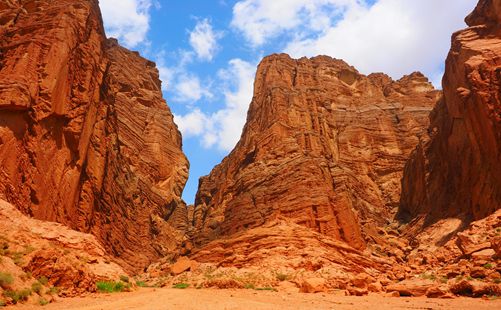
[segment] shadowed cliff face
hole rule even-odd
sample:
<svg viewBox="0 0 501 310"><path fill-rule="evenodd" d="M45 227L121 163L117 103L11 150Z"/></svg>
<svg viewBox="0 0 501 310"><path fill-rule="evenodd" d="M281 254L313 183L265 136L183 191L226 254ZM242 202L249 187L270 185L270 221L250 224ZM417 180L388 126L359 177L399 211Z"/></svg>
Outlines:
<svg viewBox="0 0 501 310"><path fill-rule="evenodd" d="M364 248L366 239L375 233L377 226L386 224L393 214L400 198L400 181L404 164L428 125L428 114L440 95L422 74L414 73L395 82L383 74L362 75L342 61L323 56L307 59L294 60L286 55L272 55L264 59L258 67L253 98L241 139L231 154L206 177L201 178L194 209L195 242L203 244L208 241L259 226L278 217L284 217L313 230L346 242L355 248Z"/></svg>
<svg viewBox="0 0 501 310"><path fill-rule="evenodd" d="M445 217L459 217L467 222L483 218L497 210L501 205L501 31L501 0L481 0L472 14L465 19L470 27L454 34L452 40L452 47L446 62L446 71L443 81L444 96L432 113L429 134L425 136L407 164L403 181L403 190L399 214L401 218L408 221L415 218L425 219L425 226Z"/></svg>
<svg viewBox="0 0 501 310"><path fill-rule="evenodd" d="M159 76L154 64L121 47L113 40L106 40L97 0L63 0L51 1L9 0L0 2L0 196L27 213L39 219L57 221L78 230L94 234L121 263L130 270L138 270L160 256L175 253L183 238L187 219L184 204L180 198L188 174L188 163L181 149L181 137L175 125L170 111L162 97Z"/></svg>

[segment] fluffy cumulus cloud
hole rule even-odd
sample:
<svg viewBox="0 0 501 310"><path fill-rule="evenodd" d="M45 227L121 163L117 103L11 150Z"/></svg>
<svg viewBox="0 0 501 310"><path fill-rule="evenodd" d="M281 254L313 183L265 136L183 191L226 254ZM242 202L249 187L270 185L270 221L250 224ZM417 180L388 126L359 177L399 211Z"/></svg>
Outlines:
<svg viewBox="0 0 501 310"><path fill-rule="evenodd" d="M185 115L175 115L175 120L179 127L184 137L200 137L204 147L216 147L221 150L226 151L230 151L239 140L243 126L245 123L247 110L253 94L253 83L256 67L255 65L240 59L234 59L229 62L228 68L219 71L219 76L224 85L223 89L225 104L224 108L214 113L203 113L197 108Z"/></svg>
<svg viewBox="0 0 501 310"><path fill-rule="evenodd" d="M174 93L177 101L190 103L198 101L204 97L209 99L212 98L212 94L209 90L209 86L203 86L198 76L194 75L187 74L183 74L179 79L176 84Z"/></svg>
<svg viewBox="0 0 501 310"><path fill-rule="evenodd" d="M233 17L231 26L242 33L251 45L255 47L264 44L269 39L278 36L285 31L294 30L303 32L320 31L330 26L333 19L338 16L349 7L359 5L356 0L276 0L272 1L266 0L245 0L237 2L233 8Z"/></svg>
<svg viewBox="0 0 501 310"><path fill-rule="evenodd" d="M140 44L145 43L150 21L150 10L155 3L154 0L122 0L118 1L114 0L100 0L100 6L102 13L106 31L108 37L113 37L118 39L123 44L128 47L135 47Z"/></svg>
<svg viewBox="0 0 501 310"><path fill-rule="evenodd" d="M217 40L221 38L222 34L221 32L214 31L209 19L204 19L198 21L194 29L190 32L189 41L191 46L196 53L199 59L204 60L211 61L218 49L218 44Z"/></svg>
<svg viewBox="0 0 501 310"><path fill-rule="evenodd" d="M345 60L364 73L385 72L396 78L417 70L423 71L437 85L443 72L443 63L450 45L450 37L452 32L464 27L463 17L475 6L477 0L380 0L371 2L359 0L245 0L237 3L234 7L232 26L243 34L249 43L254 46L259 46L280 35L294 34L288 37L284 51L296 57L324 54Z"/></svg>

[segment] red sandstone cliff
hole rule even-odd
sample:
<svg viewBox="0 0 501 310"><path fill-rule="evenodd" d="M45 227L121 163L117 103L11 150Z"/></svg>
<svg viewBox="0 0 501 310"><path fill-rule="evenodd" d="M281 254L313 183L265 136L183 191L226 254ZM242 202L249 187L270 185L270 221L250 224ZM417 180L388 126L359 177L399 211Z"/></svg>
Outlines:
<svg viewBox="0 0 501 310"><path fill-rule="evenodd" d="M295 60L285 55L272 55L264 59L258 67L253 98L241 139L231 154L206 177L201 178L194 209L195 242L202 243L260 226L278 217L284 217L318 232L343 241L356 248L364 248L366 239L376 235L376 227L388 223L398 205L400 194L400 181L404 164L428 125L428 115L440 94L421 73L414 73L395 82L383 74L362 75L344 62L324 56Z"/></svg>
<svg viewBox="0 0 501 310"><path fill-rule="evenodd" d="M173 117L162 96L158 72L153 63L121 47L113 40L106 40L97 0L59 0L55 1L9 0L0 2L0 197L8 201L25 213L40 219L60 222L80 231L92 233L127 269L136 270L147 265L156 258L176 252L183 238L187 215L180 197L187 177L188 163L181 149L181 137L173 121Z"/></svg>
<svg viewBox="0 0 501 310"><path fill-rule="evenodd" d="M399 214L402 219L409 220L415 218L425 220L425 226L446 217L459 217L467 222L484 218L501 207L501 41L501 0L481 0L472 14L465 18L469 28L453 34L451 50L446 62L446 70L443 82L444 96L432 113L430 129L417 148L406 166L403 181L403 189Z"/></svg>

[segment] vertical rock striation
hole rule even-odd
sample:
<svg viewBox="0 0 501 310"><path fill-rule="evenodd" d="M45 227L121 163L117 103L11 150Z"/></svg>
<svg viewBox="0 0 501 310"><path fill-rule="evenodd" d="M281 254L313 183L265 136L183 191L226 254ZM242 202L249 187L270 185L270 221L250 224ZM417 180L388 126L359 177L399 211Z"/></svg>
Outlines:
<svg viewBox="0 0 501 310"><path fill-rule="evenodd" d="M181 149L181 137L173 121L173 116L162 97L158 72L153 63L119 46L116 41L105 37L97 0L58 1L9 0L0 2L0 196L26 213L40 219L60 222L78 230L94 234L121 263L130 270L138 270L156 258L176 251L183 238L187 219L186 209L180 198L188 174L188 163Z"/></svg>
<svg viewBox="0 0 501 310"><path fill-rule="evenodd" d="M207 176L202 178L196 198L193 222L195 229L195 241L200 244L258 226L278 217L284 217L318 232L343 241L356 248L364 248L366 239L375 234L376 227L387 223L394 213L400 198L400 181L405 162L428 125L428 114L440 95L422 74L414 73L396 82L384 74L362 75L343 61L324 56L295 60L283 54L266 57L258 67L253 98L241 139L230 155Z"/></svg>
<svg viewBox="0 0 501 310"><path fill-rule="evenodd" d="M399 214L402 219L408 221L417 218L427 225L447 217L458 217L467 222L484 218L501 207L501 20L501 0L481 0L472 14L465 19L470 28L455 33L452 38L452 47L446 62L446 71L443 80L444 96L431 115L431 124L427 135L425 135L406 166L403 181L403 189Z"/></svg>

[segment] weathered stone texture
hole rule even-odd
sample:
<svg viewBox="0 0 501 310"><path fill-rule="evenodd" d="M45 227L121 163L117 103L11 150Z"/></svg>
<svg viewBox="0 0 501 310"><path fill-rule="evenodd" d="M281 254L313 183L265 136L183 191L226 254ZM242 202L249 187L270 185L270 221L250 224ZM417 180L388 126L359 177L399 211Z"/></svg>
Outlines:
<svg viewBox="0 0 501 310"><path fill-rule="evenodd" d="M156 258L176 250L182 240L187 217L186 210L180 198L188 173L188 163L181 149L181 137L173 121L173 116L162 97L158 72L153 63L119 46L114 39L105 39L98 3L94 0L58 1L11 0L0 3L0 195L25 213L40 219L60 222L78 230L92 233L129 269L142 268Z"/></svg>
<svg viewBox="0 0 501 310"><path fill-rule="evenodd" d="M398 205L400 194L400 180L405 162L428 125L428 115L440 94L421 73L414 73L395 82L385 74L362 75L343 61L324 56L295 60L284 54L266 57L258 67L253 98L241 139L231 154L206 177L201 178L194 209L195 241L200 243L261 225L278 216L290 217L297 223L347 243L356 248L364 248L366 237L375 232L375 227L386 223Z"/></svg>

